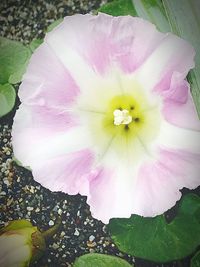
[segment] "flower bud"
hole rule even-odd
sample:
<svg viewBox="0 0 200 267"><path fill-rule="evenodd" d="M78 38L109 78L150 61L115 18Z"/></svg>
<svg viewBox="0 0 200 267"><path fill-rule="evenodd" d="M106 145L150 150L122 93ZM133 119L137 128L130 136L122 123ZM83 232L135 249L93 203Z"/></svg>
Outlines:
<svg viewBox="0 0 200 267"><path fill-rule="evenodd" d="M28 221L24 220L15 220L10 222L7 226L0 229L0 266L7 267L24 267L29 266L29 263L34 261L40 258L45 250L46 246L45 244L45 240L41 232L34 226Z"/></svg>

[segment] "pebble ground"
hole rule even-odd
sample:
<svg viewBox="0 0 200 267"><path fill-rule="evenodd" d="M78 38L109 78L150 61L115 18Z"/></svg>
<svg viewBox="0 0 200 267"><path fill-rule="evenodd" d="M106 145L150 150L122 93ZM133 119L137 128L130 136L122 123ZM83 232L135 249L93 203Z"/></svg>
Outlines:
<svg viewBox="0 0 200 267"><path fill-rule="evenodd" d="M24 218L31 221L35 225L42 231L55 224L57 219L61 217L61 225L57 233L48 241L47 248L44 257L31 267L50 267L71 266L77 257L86 253L92 252L96 252L119 256L127 260L132 266L135 262L135 267L176 267L180 266L185 267L189 267L189 259L179 262L174 262L167 264L158 264L134 258L119 251L111 240L105 225L99 221L92 218L85 197L78 196L69 196L60 192L54 193L44 188L33 180L31 172L17 165L12 159L13 155L11 140L11 130L13 117L20 100L17 100L15 110L0 120L0 201L1 205L0 210L0 225L4 225L10 220ZM20 0L1 0L0 5L0 36L2 36L28 44L35 38L43 38L48 26L54 21L67 15L71 15L77 13L90 13L94 11L106 1L98 0L81 1L75 0L53 0L49 1L45 0L30 1Z"/></svg>

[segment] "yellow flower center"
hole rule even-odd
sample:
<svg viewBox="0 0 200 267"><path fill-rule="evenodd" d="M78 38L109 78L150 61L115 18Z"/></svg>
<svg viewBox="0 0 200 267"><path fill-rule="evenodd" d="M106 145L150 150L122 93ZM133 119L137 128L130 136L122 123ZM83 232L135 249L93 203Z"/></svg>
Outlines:
<svg viewBox="0 0 200 267"><path fill-rule="evenodd" d="M103 122L103 127L106 131L112 135L116 135L120 134L120 135L128 137L133 136L140 130L141 130L144 124L145 120L145 115L140 104L130 95L128 94L124 94L126 95L120 95L116 96L110 101L107 112L103 119L102 124ZM143 99L143 105L145 100L146 99Z"/></svg>
<svg viewBox="0 0 200 267"><path fill-rule="evenodd" d="M143 154L148 154L152 143L156 138L159 132L161 121L161 100L155 95L142 87L135 81L125 79L120 82L121 90L115 88L120 85L115 82L111 83L96 90L91 91L89 95L81 99L79 105L84 123L88 127L89 139L92 145L100 157L104 155L109 151L114 153L112 157L116 156L120 158L132 157L136 161L141 158ZM118 94L114 95L116 91Z"/></svg>

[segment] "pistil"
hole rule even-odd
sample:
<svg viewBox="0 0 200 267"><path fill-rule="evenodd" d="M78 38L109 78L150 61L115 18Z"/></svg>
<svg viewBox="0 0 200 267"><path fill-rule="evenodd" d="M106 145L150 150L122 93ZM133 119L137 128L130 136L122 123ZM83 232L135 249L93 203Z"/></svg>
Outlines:
<svg viewBox="0 0 200 267"><path fill-rule="evenodd" d="M116 109L113 113L114 117L114 125L119 125L123 124L127 125L131 123L132 121L132 117L133 116L129 115L129 111L125 109L121 110L120 109Z"/></svg>

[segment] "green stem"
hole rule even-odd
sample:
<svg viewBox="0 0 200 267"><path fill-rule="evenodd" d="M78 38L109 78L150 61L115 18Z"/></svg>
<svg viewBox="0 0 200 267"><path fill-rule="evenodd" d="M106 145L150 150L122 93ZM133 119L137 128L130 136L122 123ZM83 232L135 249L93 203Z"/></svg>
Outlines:
<svg viewBox="0 0 200 267"><path fill-rule="evenodd" d="M42 233L43 238L47 241L47 240L53 236L58 230L61 224L61 220L62 219L58 218L54 226L43 232Z"/></svg>

